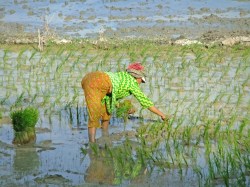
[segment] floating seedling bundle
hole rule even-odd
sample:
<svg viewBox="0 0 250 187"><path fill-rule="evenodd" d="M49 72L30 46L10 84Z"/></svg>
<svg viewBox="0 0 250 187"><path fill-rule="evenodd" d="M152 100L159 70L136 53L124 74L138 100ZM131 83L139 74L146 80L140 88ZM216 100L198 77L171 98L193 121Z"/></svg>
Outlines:
<svg viewBox="0 0 250 187"><path fill-rule="evenodd" d="M15 134L13 142L15 144L23 144L28 143L35 140L36 136L35 131L35 126L38 120L39 115L38 110L32 107L28 107L25 109L21 109L11 112L11 117Z"/></svg>

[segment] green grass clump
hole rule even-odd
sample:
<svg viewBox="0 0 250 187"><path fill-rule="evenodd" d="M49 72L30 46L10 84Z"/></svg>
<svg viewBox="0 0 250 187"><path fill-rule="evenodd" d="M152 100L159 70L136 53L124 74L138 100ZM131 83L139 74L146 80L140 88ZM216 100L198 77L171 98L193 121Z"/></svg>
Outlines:
<svg viewBox="0 0 250 187"><path fill-rule="evenodd" d="M13 142L13 143L18 144L23 144L28 143L33 140L35 139L35 126L38 120L39 114L38 109L32 107L28 107L25 109L21 109L11 112L11 117L13 125L13 128L15 132L15 136Z"/></svg>

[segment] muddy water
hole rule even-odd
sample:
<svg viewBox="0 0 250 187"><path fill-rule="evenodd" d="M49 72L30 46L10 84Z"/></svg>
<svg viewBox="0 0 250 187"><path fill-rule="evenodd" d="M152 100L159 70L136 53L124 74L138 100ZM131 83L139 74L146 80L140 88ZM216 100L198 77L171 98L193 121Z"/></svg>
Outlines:
<svg viewBox="0 0 250 187"><path fill-rule="evenodd" d="M71 121L66 111L62 111L61 115L55 115L49 116L41 114L40 119L36 127L36 134L37 138L35 143L31 143L23 146L13 145L12 142L14 135L11 122L8 118L3 118L1 121L0 130L0 153L1 157L0 168L1 173L0 177L0 181L1 186L18 186L22 185L33 186L41 186L45 185L59 186L63 185L67 186L98 183L107 183L106 178L99 177L95 177L96 171L101 165L95 160L91 161L90 155L85 156L85 155L81 153L81 148L86 146L88 138L86 125L77 125L73 118ZM110 129L110 133L121 132L125 130L123 124L119 126L114 126ZM101 137L100 130L97 133L97 138ZM128 126L126 129L133 128Z"/></svg>

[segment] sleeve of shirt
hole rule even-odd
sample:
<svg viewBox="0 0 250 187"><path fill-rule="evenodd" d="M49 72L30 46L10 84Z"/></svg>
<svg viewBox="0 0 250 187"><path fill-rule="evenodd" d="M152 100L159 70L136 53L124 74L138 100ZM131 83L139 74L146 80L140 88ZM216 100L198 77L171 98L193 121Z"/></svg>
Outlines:
<svg viewBox="0 0 250 187"><path fill-rule="evenodd" d="M143 108L148 108L152 106L153 106L153 102L145 95L137 85L133 85L131 91L131 92L136 98L139 102Z"/></svg>

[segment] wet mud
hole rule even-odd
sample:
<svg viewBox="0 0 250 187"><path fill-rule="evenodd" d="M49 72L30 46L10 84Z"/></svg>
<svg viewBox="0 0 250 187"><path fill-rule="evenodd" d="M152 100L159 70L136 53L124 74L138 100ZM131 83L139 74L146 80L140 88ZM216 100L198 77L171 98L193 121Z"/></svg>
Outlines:
<svg viewBox="0 0 250 187"><path fill-rule="evenodd" d="M249 45L250 23L250 7L248 1L235 1L229 2L224 0L217 4L212 3L208 1L185 1L187 0L165 2L160 0L154 1L149 1L127 2L123 0L119 1L103 1L99 3L88 1L73 2L65 1L47 1L21 2L15 1L11 3L6 2L1 5L0 30L1 35L0 40L1 43L38 43L38 30L51 41L62 43L69 40L78 39L109 39L118 40L143 39L159 41L168 44L184 44L183 39L199 41L205 44L215 44L232 45L241 43ZM32 7L42 6L36 12ZM230 42L222 42L225 40L234 40ZM240 38L235 39L235 37L245 37L244 39ZM47 6L51 3L51 7Z"/></svg>

